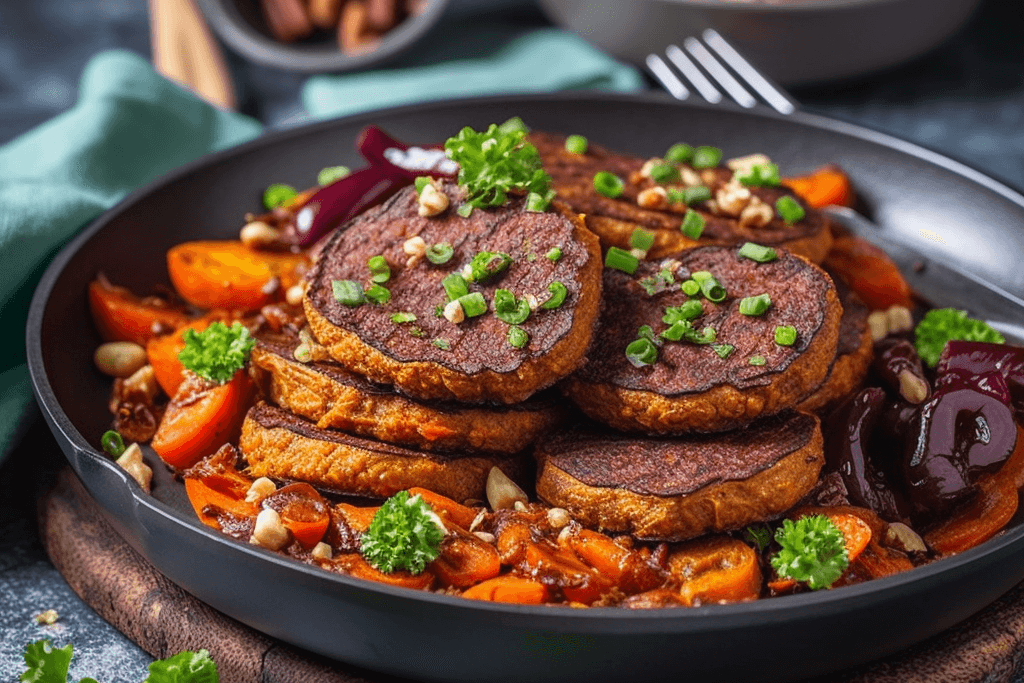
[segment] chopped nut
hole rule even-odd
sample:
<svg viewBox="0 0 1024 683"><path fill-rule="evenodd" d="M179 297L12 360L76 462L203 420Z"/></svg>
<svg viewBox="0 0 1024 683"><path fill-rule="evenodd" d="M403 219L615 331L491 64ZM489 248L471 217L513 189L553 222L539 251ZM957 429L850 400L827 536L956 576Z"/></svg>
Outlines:
<svg viewBox="0 0 1024 683"><path fill-rule="evenodd" d="M331 546L324 542L318 542L311 552L312 558L328 560L333 558L333 552Z"/></svg>
<svg viewBox="0 0 1024 683"><path fill-rule="evenodd" d="M647 255L647 251L642 249L636 248L632 248L629 253L633 256L639 260L644 260Z"/></svg>
<svg viewBox="0 0 1024 683"><path fill-rule="evenodd" d="M245 499L246 502L256 503L276 491L276 486L273 481L266 477L261 477L253 481L253 482L247 491Z"/></svg>
<svg viewBox="0 0 1024 683"><path fill-rule="evenodd" d="M895 522L889 524L886 530L883 540L883 544L889 547L904 551L910 553L923 553L927 552L927 546L921 537L908 526L902 523Z"/></svg>
<svg viewBox="0 0 1024 683"><path fill-rule="evenodd" d="M537 297L532 294L526 294L524 297L531 311L535 311L539 307L540 303Z"/></svg>
<svg viewBox="0 0 1024 683"><path fill-rule="evenodd" d="M281 521L279 513L271 508L265 508L257 515L254 530L249 542L271 550L279 550L289 542L290 533Z"/></svg>
<svg viewBox="0 0 1024 683"><path fill-rule="evenodd" d="M406 240L403 244L403 252L410 256L417 256L421 257L425 255L427 246L423 238L417 235Z"/></svg>
<svg viewBox="0 0 1024 683"><path fill-rule="evenodd" d="M253 249L265 248L271 246L280 241L280 233L277 229L262 221L253 221L244 226L240 232L240 240L246 246Z"/></svg>
<svg viewBox="0 0 1024 683"><path fill-rule="evenodd" d="M684 166L685 167L681 167L681 179L684 185L689 186L694 186L702 184L700 175L692 169Z"/></svg>
<svg viewBox="0 0 1024 683"><path fill-rule="evenodd" d="M719 210L726 215L739 216L742 211L750 202L752 196L749 189L739 184L730 182L721 188L716 192L715 197Z"/></svg>
<svg viewBox="0 0 1024 683"><path fill-rule="evenodd" d="M513 509L518 512L524 512L527 510L525 502L516 500L513 505Z"/></svg>
<svg viewBox="0 0 1024 683"><path fill-rule="evenodd" d="M418 214L422 217L432 217L441 214L449 207L450 201L446 193L437 189L432 183L425 185L419 196L418 205Z"/></svg>
<svg viewBox="0 0 1024 683"><path fill-rule="evenodd" d="M674 275L678 271L682 264L679 260L672 258L665 258L660 264L660 269L668 271Z"/></svg>
<svg viewBox="0 0 1024 683"><path fill-rule="evenodd" d="M484 542L493 544L496 539L494 535L490 533L481 531L477 531L473 534Z"/></svg>
<svg viewBox="0 0 1024 683"><path fill-rule="evenodd" d="M640 177L645 178L650 178L652 169L656 166L665 164L664 160L660 158L651 158L644 163L639 172Z"/></svg>
<svg viewBox="0 0 1024 683"><path fill-rule="evenodd" d="M735 175L748 175L754 166L764 166L771 163L770 159L766 154L756 153L731 159L726 162L726 167L733 171Z"/></svg>
<svg viewBox="0 0 1024 683"><path fill-rule="evenodd" d="M468 531L473 532L480 523L484 520L486 516L486 512L484 510L480 510L474 519L469 526Z"/></svg>
<svg viewBox="0 0 1024 683"><path fill-rule="evenodd" d="M41 625L52 625L59 619L59 615L57 611L52 609L50 609L36 615L35 618L36 622Z"/></svg>
<svg viewBox="0 0 1024 683"><path fill-rule="evenodd" d="M122 381L121 394L126 400L130 398L137 401L145 400L152 401L159 393L161 389L156 379L155 371L152 366L147 364Z"/></svg>
<svg viewBox="0 0 1024 683"><path fill-rule="evenodd" d="M123 341L117 341L101 344L94 353L94 361L97 368L105 374L115 377L126 378L132 375L147 363L147 356L145 348L133 342Z"/></svg>
<svg viewBox="0 0 1024 683"><path fill-rule="evenodd" d="M567 510L555 507L557 508L550 508L547 512L547 519L552 528L560 529L568 525L571 520L571 518Z"/></svg>
<svg viewBox="0 0 1024 683"><path fill-rule="evenodd" d="M557 537L556 540L559 545L565 545L568 541L573 532L571 526L567 525L562 528Z"/></svg>
<svg viewBox="0 0 1024 683"><path fill-rule="evenodd" d="M443 310L444 317L451 323L458 324L465 320L465 313L461 303L457 300L453 300L446 304Z"/></svg>
<svg viewBox="0 0 1024 683"><path fill-rule="evenodd" d="M912 314L908 308L900 305L892 305L885 313L888 325L888 330L890 334L898 334L908 332L914 328L914 324Z"/></svg>
<svg viewBox="0 0 1024 683"><path fill-rule="evenodd" d="M667 192L665 188L660 186L648 188L641 191L637 197L637 205L642 208L649 209L659 209L667 206Z"/></svg>
<svg viewBox="0 0 1024 683"><path fill-rule="evenodd" d="M291 305L296 306L301 304L305 291L305 285L301 283L291 286L286 292L286 302Z"/></svg>
<svg viewBox="0 0 1024 683"><path fill-rule="evenodd" d="M887 316L885 311L872 311L867 318L867 324L870 330L873 342L882 341L888 334L889 328Z"/></svg>
<svg viewBox="0 0 1024 683"><path fill-rule="evenodd" d="M774 209L755 196L751 196L750 203L740 212L738 224L742 227L763 227L769 224L774 216Z"/></svg>
<svg viewBox="0 0 1024 683"><path fill-rule="evenodd" d="M151 468L143 462L142 453L141 449L137 443L132 443L125 450L120 457L116 460L116 464L123 468L139 485L145 492L149 493L151 488L152 475L153 473Z"/></svg>
<svg viewBox="0 0 1024 683"><path fill-rule="evenodd" d="M700 178L702 182L697 184L703 184L711 187L718 181L718 174L714 168L709 168L707 169L703 169L700 173Z"/></svg>
<svg viewBox="0 0 1024 683"><path fill-rule="evenodd" d="M488 475L486 486L486 494L488 502L492 510L507 509L513 508L516 503L524 503L529 499L523 490L497 467L492 467Z"/></svg>

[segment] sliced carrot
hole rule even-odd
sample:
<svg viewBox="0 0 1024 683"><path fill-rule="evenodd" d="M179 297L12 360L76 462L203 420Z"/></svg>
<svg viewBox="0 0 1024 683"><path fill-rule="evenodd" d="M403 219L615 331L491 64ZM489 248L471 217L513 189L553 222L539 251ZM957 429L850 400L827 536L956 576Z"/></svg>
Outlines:
<svg viewBox="0 0 1024 683"><path fill-rule="evenodd" d="M300 482L287 485L275 491L262 500L262 506L275 509L280 515L282 524L291 532L293 537L306 549L310 549L322 540L330 524L330 510L324 498L308 483Z"/></svg>
<svg viewBox="0 0 1024 683"><path fill-rule="evenodd" d="M436 513L444 519L455 523L468 531L479 511L475 509L461 504L445 496L420 487L413 487L409 489L409 497L419 495L432 509Z"/></svg>
<svg viewBox="0 0 1024 683"><path fill-rule="evenodd" d="M913 306L912 292L910 287L896 265L883 250L863 239L853 236L837 236L823 264L844 280L872 310L884 310L894 305L901 305L909 308Z"/></svg>
<svg viewBox="0 0 1024 683"><path fill-rule="evenodd" d="M585 529L579 531L569 536L568 542L573 551L585 562L596 569L604 576L609 578L623 593L632 594L648 591L662 584L665 577L663 571L649 560L649 556L637 551L621 547L609 537L601 533Z"/></svg>
<svg viewBox="0 0 1024 683"><path fill-rule="evenodd" d="M467 589L461 596L469 599L518 604L541 604L549 600L549 592L546 586L540 582L532 579L509 575L504 575L481 582Z"/></svg>
<svg viewBox="0 0 1024 683"><path fill-rule="evenodd" d="M225 312L218 311L210 313L176 329L172 333L151 338L146 344L146 350L148 362L152 367L157 381L168 396L174 396L185 377L185 368L178 359L178 355L185 346L183 337L185 330L190 329L200 332L204 330L214 321L228 321L230 316Z"/></svg>
<svg viewBox="0 0 1024 683"><path fill-rule="evenodd" d="M993 537L1012 519L1018 508L1019 496L1014 480L1010 477L999 477L998 472L992 475L984 476L979 480L979 491L971 502L957 511L953 516L925 534L924 538L928 545L943 555L955 554L971 548Z"/></svg>
<svg viewBox="0 0 1024 683"><path fill-rule="evenodd" d="M184 309L155 297L139 298L124 287L111 285L101 274L89 284L88 293L90 308L94 322L102 338L107 341L130 341L143 345L162 330L176 329L188 322L189 317Z"/></svg>
<svg viewBox="0 0 1024 683"><path fill-rule="evenodd" d="M501 562L494 546L454 525L450 533L443 539L440 550L440 555L428 566L428 570L436 576L443 585L466 587L498 576L501 570Z"/></svg>
<svg viewBox="0 0 1024 683"><path fill-rule="evenodd" d="M299 281L307 268L309 261L305 255L286 252L273 252L250 249L238 241L199 241L179 244L167 252L167 262L170 278L176 290L188 302L203 308L218 308L251 311L283 298L285 291Z"/></svg>
<svg viewBox="0 0 1024 683"><path fill-rule="evenodd" d="M412 574L406 571L397 571L389 573L382 572L371 565L359 554L348 554L335 559L332 564L341 568L350 575L384 584L422 590L431 587L435 578L428 572L423 572L419 574Z"/></svg>
<svg viewBox="0 0 1024 683"><path fill-rule="evenodd" d="M785 178L782 182L789 187L812 207L819 208L830 205L847 206L852 206L854 202L854 192L849 178L837 165L826 165L804 176Z"/></svg>
<svg viewBox="0 0 1024 683"><path fill-rule="evenodd" d="M359 507L345 503L338 503L334 508L343 515L348 526L353 530L361 533L367 531L379 507Z"/></svg>
<svg viewBox="0 0 1024 683"><path fill-rule="evenodd" d="M209 506L219 508L239 517L255 517L258 512L256 505L245 501L245 489L238 497L232 490L225 491L217 480L223 478L217 475L210 477L186 477L184 481L186 493L197 516L204 524L219 529L220 525L216 517L205 512Z"/></svg>
<svg viewBox="0 0 1024 683"><path fill-rule="evenodd" d="M614 581L580 561L572 551L549 543L541 542L529 542L526 547L526 558L518 566L520 570L533 576L544 577L553 585L561 588L564 595L570 601L585 604L592 604L614 585Z"/></svg>
<svg viewBox="0 0 1024 683"><path fill-rule="evenodd" d="M169 403L150 445L167 464L180 469L189 467L204 457L238 436L246 412L251 405L255 395L255 387L245 370L239 370L229 382L219 385L202 384L202 380L189 376Z"/></svg>
<svg viewBox="0 0 1024 683"><path fill-rule="evenodd" d="M759 598L762 584L762 576L757 553L744 542L724 536L715 536L692 541L683 545L669 556L668 563L670 575L680 584L680 594L684 604L691 605L747 601Z"/></svg>

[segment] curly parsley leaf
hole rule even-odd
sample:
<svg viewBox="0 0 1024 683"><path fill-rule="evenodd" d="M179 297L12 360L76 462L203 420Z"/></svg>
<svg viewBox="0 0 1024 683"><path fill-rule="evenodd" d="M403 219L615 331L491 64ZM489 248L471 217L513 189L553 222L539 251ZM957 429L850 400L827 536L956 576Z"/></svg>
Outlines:
<svg viewBox="0 0 1024 683"><path fill-rule="evenodd" d="M977 341L995 343L1005 343L1004 337L985 322L967 317L966 311L949 308L929 310L915 329L915 346L921 359L930 367L935 367L947 342L952 340Z"/></svg>
<svg viewBox="0 0 1024 683"><path fill-rule="evenodd" d="M849 562L844 536L840 530L826 515L808 515L796 521L786 519L776 531L775 538L782 549L771 560L771 564L780 577L806 583L813 590L829 587L836 581L847 567Z"/></svg>
<svg viewBox="0 0 1024 683"><path fill-rule="evenodd" d="M152 662L149 666L149 674L143 683L219 683L219 677L216 665L205 649L198 652L184 651L169 658Z"/></svg>
<svg viewBox="0 0 1024 683"><path fill-rule="evenodd" d="M546 198L551 188L551 178L541 167L540 156L536 148L525 140L526 130L491 124L485 132L478 132L469 127L463 128L458 135L447 140L444 146L448 157L459 164L458 184L465 188L468 194L466 204L471 207L480 208L500 206L505 203L509 191L514 190L527 194L534 193Z"/></svg>
<svg viewBox="0 0 1024 683"><path fill-rule="evenodd" d="M69 644L62 648L53 648L49 640L43 639L26 646L23 657L28 669L20 675L19 681L30 683L66 683L69 667L73 652L72 644ZM90 679L83 679L82 683L96 683Z"/></svg>
<svg viewBox="0 0 1024 683"><path fill-rule="evenodd" d="M383 572L406 570L415 574L422 573L428 563L437 558L440 552L440 545L445 533L438 517L419 495L410 497L408 491L401 491L387 500L376 513L368 529L362 536L361 547L364 558L373 566Z"/></svg>
<svg viewBox="0 0 1024 683"><path fill-rule="evenodd" d="M213 323L202 332L188 329L184 335L185 346L178 355L178 359L185 367L203 378L222 383L229 381L235 373L244 366L255 343L247 328L235 321L230 328L220 321Z"/></svg>

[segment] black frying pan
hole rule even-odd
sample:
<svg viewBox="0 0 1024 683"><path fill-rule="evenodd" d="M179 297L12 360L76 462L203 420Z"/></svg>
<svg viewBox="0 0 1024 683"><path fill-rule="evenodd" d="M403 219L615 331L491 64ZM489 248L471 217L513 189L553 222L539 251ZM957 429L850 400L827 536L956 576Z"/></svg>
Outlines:
<svg viewBox="0 0 1024 683"><path fill-rule="evenodd" d="M1024 526L1018 517L999 537L965 553L904 574L851 587L743 604L636 612L617 609L582 609L500 605L399 589L332 574L232 540L197 522L179 485L159 466L152 496L144 494L127 475L98 451L99 436L109 427L108 380L92 368L91 355L99 341L89 318L85 288L98 271L141 294L166 281L164 254L170 246L189 239L236 238L245 212L257 209L261 190L272 181L310 187L322 166L360 163L352 147L356 133L367 123L377 123L399 138L414 142L438 142L467 124L478 128L519 114L532 128L582 134L595 141L642 155L659 155L674 141L718 145L730 156L764 151L789 175L835 160L851 175L871 217L902 232L932 257L948 259L1017 294L1024 292L1024 270L1016 265L1024 247L1024 196L956 162L913 145L857 127L803 114L782 117L771 113L670 102L659 96L567 95L479 99L400 108L283 131L201 159L141 189L95 221L56 258L39 285L30 312L27 341L31 376L43 413L73 467L126 540L172 580L222 612L284 641L367 668L415 678L451 681L789 680L836 670L893 653L967 618L1024 578ZM1024 311L1006 310L1007 318L1024 320Z"/></svg>

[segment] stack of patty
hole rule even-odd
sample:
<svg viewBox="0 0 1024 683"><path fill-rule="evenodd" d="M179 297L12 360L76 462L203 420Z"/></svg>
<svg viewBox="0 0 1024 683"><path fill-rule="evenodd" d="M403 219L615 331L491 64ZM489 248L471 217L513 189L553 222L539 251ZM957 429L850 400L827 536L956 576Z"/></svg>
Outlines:
<svg viewBox="0 0 1024 683"><path fill-rule="evenodd" d="M460 501L483 498L487 473L495 465L514 478L527 470L527 446L562 420L565 411L556 400L536 396L582 364L600 308L601 267L598 243L577 215L558 211L526 212L523 198L512 197L503 207L457 214L465 192L452 183L439 183L436 189L450 198L450 208L430 217L421 216L418 191L411 187L338 229L323 248L309 278L304 307L313 344L324 360L301 362L295 358L298 337L261 335L251 363L269 401L254 408L245 421L240 447L253 475L304 481L351 494L383 497L419 485ZM469 299L453 320L444 315L452 297L451 283L481 252L509 256L502 271L461 285L486 306L475 311ZM508 290L530 312L514 326L495 315L493 302L498 289ZM382 256L390 272L384 283L373 282L368 260ZM423 247L450 246L451 258L440 264L424 258Z"/></svg>

